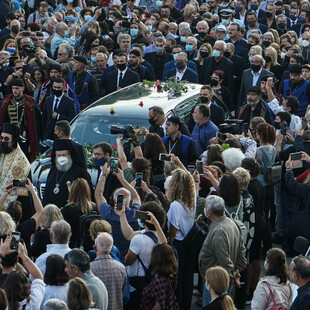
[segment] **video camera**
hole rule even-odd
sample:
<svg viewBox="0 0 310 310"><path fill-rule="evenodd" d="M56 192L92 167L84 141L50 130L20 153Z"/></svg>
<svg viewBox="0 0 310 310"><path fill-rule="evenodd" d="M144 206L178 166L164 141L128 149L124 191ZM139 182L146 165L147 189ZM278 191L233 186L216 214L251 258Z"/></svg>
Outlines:
<svg viewBox="0 0 310 310"><path fill-rule="evenodd" d="M32 54L30 53L34 54L36 51L36 47L34 46L35 47L24 46L23 49L27 54Z"/></svg>
<svg viewBox="0 0 310 310"><path fill-rule="evenodd" d="M111 125L110 133L113 134L122 134L124 139L128 139L136 137L135 136L135 131L133 126L131 125L127 125L123 128L120 127L116 125Z"/></svg>
<svg viewBox="0 0 310 310"><path fill-rule="evenodd" d="M131 24L129 18L130 17L123 17L121 23L120 21L120 26L125 29L129 29Z"/></svg>
<svg viewBox="0 0 310 310"><path fill-rule="evenodd" d="M219 125L219 129L221 133L230 133L234 135L235 134L242 134L242 125L244 121L243 120L233 119L225 119L223 123Z"/></svg>

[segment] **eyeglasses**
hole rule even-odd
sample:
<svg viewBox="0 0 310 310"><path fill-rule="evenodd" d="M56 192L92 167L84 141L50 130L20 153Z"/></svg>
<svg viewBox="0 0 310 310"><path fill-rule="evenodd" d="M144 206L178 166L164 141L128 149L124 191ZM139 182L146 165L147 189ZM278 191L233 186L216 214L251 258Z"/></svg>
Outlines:
<svg viewBox="0 0 310 310"><path fill-rule="evenodd" d="M0 141L10 142L12 140L8 137L4 137L0 136Z"/></svg>

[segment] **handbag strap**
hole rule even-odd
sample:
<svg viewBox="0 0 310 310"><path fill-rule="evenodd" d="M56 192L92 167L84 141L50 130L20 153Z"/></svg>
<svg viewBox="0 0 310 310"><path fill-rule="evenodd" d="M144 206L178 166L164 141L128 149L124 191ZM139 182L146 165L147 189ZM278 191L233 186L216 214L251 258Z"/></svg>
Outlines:
<svg viewBox="0 0 310 310"><path fill-rule="evenodd" d="M275 307L278 308L278 306L277 305L273 294L269 283L267 283L267 285L269 289L273 302Z"/></svg>

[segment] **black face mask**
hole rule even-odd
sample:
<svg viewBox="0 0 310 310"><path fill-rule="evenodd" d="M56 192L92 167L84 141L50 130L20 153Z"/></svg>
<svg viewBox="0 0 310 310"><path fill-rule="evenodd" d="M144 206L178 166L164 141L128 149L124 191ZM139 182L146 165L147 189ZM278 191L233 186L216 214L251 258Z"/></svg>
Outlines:
<svg viewBox="0 0 310 310"><path fill-rule="evenodd" d="M213 27L218 24L218 21L216 20L212 20L212 23Z"/></svg>
<svg viewBox="0 0 310 310"><path fill-rule="evenodd" d="M272 61L270 56L266 56L264 57L266 62L271 62Z"/></svg>
<svg viewBox="0 0 310 310"><path fill-rule="evenodd" d="M199 11L199 15L201 16L205 13L207 12L205 11Z"/></svg>
<svg viewBox="0 0 310 310"><path fill-rule="evenodd" d="M271 18L272 17L272 13L270 12L266 12L266 16L267 18Z"/></svg>
<svg viewBox="0 0 310 310"><path fill-rule="evenodd" d="M251 27L255 26L256 22L257 21L252 20L254 21L248 21L248 25Z"/></svg>
<svg viewBox="0 0 310 310"><path fill-rule="evenodd" d="M125 70L127 65L125 64L127 63L123 63L121 64L117 64L118 69L122 71Z"/></svg>
<svg viewBox="0 0 310 310"><path fill-rule="evenodd" d="M260 65L256 65L252 64L251 67L254 72L258 72L261 68L261 66Z"/></svg>
<svg viewBox="0 0 310 310"><path fill-rule="evenodd" d="M199 32L198 31L199 36L204 37L207 33L203 31Z"/></svg>
<svg viewBox="0 0 310 310"><path fill-rule="evenodd" d="M19 31L19 27L17 25L13 25L11 28L11 31L15 34L17 34Z"/></svg>
<svg viewBox="0 0 310 310"><path fill-rule="evenodd" d="M64 90L54 90L53 88L53 93L56 97L60 97L62 95L63 91Z"/></svg>
<svg viewBox="0 0 310 310"><path fill-rule="evenodd" d="M267 47L272 43L270 41L264 40L263 39L262 44L266 47Z"/></svg>
<svg viewBox="0 0 310 310"><path fill-rule="evenodd" d="M149 122L151 126L155 126L156 125L156 121L154 119L155 115L151 118L149 118Z"/></svg>
<svg viewBox="0 0 310 310"><path fill-rule="evenodd" d="M201 57L204 58L208 57L209 53L210 52L201 51L200 54Z"/></svg>
<svg viewBox="0 0 310 310"><path fill-rule="evenodd" d="M208 97L200 96L199 98L201 103L204 104L208 103L209 100Z"/></svg>
<svg viewBox="0 0 310 310"><path fill-rule="evenodd" d="M278 25L278 29L282 30L286 29L286 23L279 23Z"/></svg>
<svg viewBox="0 0 310 310"><path fill-rule="evenodd" d="M166 45L165 49L166 53L170 53L171 55L172 49L171 47L167 47Z"/></svg>
<svg viewBox="0 0 310 310"><path fill-rule="evenodd" d="M230 52L226 52L228 51L224 52L224 56L227 58L229 58L231 56Z"/></svg>
<svg viewBox="0 0 310 310"><path fill-rule="evenodd" d="M219 83L219 81L217 79L211 78L211 82L210 83L211 87L217 86Z"/></svg>
<svg viewBox="0 0 310 310"><path fill-rule="evenodd" d="M279 122L274 121L273 124L274 128L279 130L280 128L281 130L281 123Z"/></svg>
<svg viewBox="0 0 310 310"><path fill-rule="evenodd" d="M277 10L276 9L275 14L278 15L282 14L282 10Z"/></svg>

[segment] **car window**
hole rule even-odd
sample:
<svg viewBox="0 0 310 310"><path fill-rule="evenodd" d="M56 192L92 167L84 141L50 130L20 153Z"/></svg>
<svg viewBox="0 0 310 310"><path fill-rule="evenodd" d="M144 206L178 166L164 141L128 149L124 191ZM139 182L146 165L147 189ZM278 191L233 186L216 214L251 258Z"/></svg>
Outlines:
<svg viewBox="0 0 310 310"><path fill-rule="evenodd" d="M136 118L137 119L132 118L130 119L123 117L118 117L116 122L114 117L112 118L108 116L103 117L94 115L81 115L71 124L71 138L75 141L80 143L84 145L95 144L101 142L106 142L111 144L115 144L118 135L112 135L110 132L111 125L116 125L123 128L127 125L131 124L134 128L149 127L148 119ZM123 134L118 134L121 136Z"/></svg>

